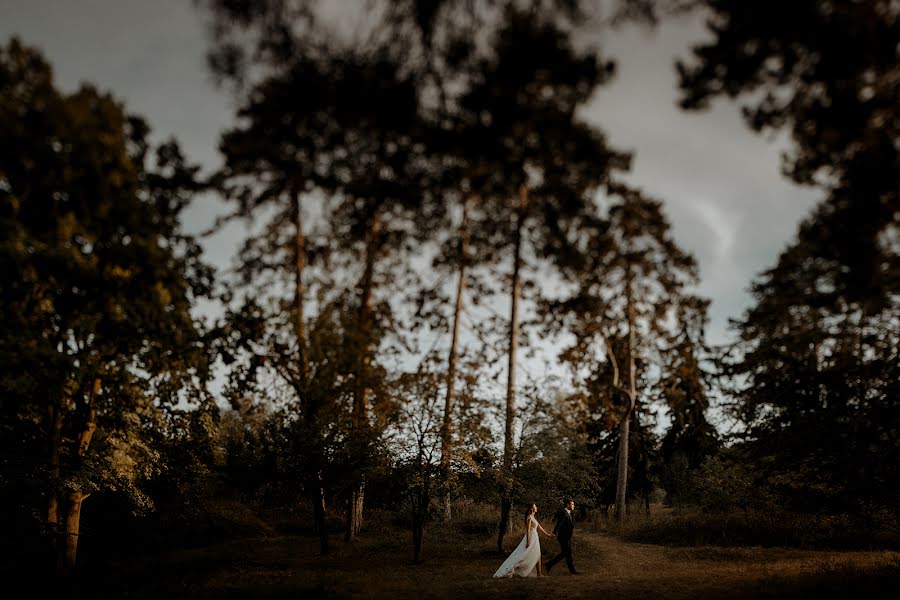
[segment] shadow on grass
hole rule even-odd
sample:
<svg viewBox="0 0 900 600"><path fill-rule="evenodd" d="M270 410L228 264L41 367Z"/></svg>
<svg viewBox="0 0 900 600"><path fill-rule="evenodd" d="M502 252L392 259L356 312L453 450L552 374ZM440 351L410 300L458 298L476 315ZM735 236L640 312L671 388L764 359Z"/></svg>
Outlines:
<svg viewBox="0 0 900 600"><path fill-rule="evenodd" d="M892 563L872 568L864 568L852 561L825 561L813 573L790 576L776 575L762 581L755 591L759 597L822 598L841 598L892 599L897 598L900 590L900 561L896 560Z"/></svg>
<svg viewBox="0 0 900 600"><path fill-rule="evenodd" d="M766 512L750 511L723 513L708 513L695 508L687 508L668 513L632 518L621 528L613 528L612 532L617 533L627 541L675 546L772 547L791 548L865 550L879 549L900 550L900 535L896 523L878 524L845 515L824 515L787 513L771 514Z"/></svg>

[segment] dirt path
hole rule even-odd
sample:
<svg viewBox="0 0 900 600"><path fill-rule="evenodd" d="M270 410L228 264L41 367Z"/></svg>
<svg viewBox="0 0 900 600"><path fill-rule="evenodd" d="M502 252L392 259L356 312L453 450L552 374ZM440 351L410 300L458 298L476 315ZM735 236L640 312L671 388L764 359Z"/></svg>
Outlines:
<svg viewBox="0 0 900 600"><path fill-rule="evenodd" d="M585 571L589 580L583 584L572 577L573 594L582 596L691 598L704 597L758 597L793 589L800 591L805 587L815 587L823 580L835 580L900 567L900 556L894 553L838 552L823 552L762 548L674 548L656 545L629 543L608 535L587 533L583 536L581 570Z"/></svg>
<svg viewBox="0 0 900 600"><path fill-rule="evenodd" d="M139 598L461 598L468 600L483 598L663 598L667 599L789 597L895 598L900 585L900 552L832 552L758 548L677 548L624 542L610 535L580 531L575 534L575 564L584 575L570 576L563 563L555 567L552 576L535 579L494 579L490 577L504 558L492 550L490 538L460 537L443 539L440 531L431 531L426 548L426 563L415 565L409 562L409 541L405 532L389 530L368 535L355 546L338 546L333 554L324 558L317 555L314 538L282 536L230 542L206 548L180 551L119 565L117 579L108 579L103 596ZM554 542L542 539L545 561L557 550Z"/></svg>
<svg viewBox="0 0 900 600"><path fill-rule="evenodd" d="M822 597L822 591L837 597L876 597L895 598L900 584L900 554L887 552L827 552L758 548L679 548L624 542L612 536L594 533L583 533L576 538L575 554L576 566L583 575L569 576L564 564L556 566L552 576L544 581L563 598L744 598L805 595L811 597ZM515 597L545 597L541 590L528 591L529 583L515 587ZM891 584L881 597L875 583ZM504 582L490 587L501 596ZM866 581L871 589L864 595L859 585Z"/></svg>

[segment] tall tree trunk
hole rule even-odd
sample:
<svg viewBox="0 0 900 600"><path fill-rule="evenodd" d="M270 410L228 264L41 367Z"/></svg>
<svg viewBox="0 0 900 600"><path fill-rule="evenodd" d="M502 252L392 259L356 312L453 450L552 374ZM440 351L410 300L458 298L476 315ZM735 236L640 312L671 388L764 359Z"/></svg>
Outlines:
<svg viewBox="0 0 900 600"><path fill-rule="evenodd" d="M359 478L361 479L353 484L347 510L347 528L345 534L345 540L349 542L355 541L358 537L361 527L364 502L365 484L365 478Z"/></svg>
<svg viewBox="0 0 900 600"><path fill-rule="evenodd" d="M67 495L64 544L62 551L62 560L63 572L70 572L76 564L78 541L80 530L80 513L83 501L89 496L80 489L70 491Z"/></svg>
<svg viewBox="0 0 900 600"><path fill-rule="evenodd" d="M370 363L371 311L372 311L374 271L377 254L380 247L380 236L381 224L377 212L371 219L366 255L358 317L358 332L361 342L355 383L351 426L357 452L362 448L368 422L368 368ZM352 485L347 510L345 540L351 542L356 539L361 528L363 511L365 487L365 478L361 477Z"/></svg>
<svg viewBox="0 0 900 600"><path fill-rule="evenodd" d="M501 500L501 507L500 520L498 526L498 530L497 549L500 554L504 553L503 543L505 535L509 526L509 519L512 504L511 495L508 484L504 481L503 486Z"/></svg>
<svg viewBox="0 0 900 600"><path fill-rule="evenodd" d="M635 317L633 299L633 277L630 268L626 274L626 293L628 332L627 336L629 364L629 387L627 395L627 404L623 409L619 426L619 454L616 493L616 516L619 524L624 523L626 515L629 437L630 418L635 406L636 392L636 386L634 334L634 325Z"/></svg>
<svg viewBox="0 0 900 600"><path fill-rule="evenodd" d="M49 463L49 471L51 483L50 497L47 510L47 524L50 536L51 551L57 556L61 556L59 549L60 535L60 502L59 491L61 437L63 421L63 402L58 398L52 398L48 413ZM57 564L57 569L61 569L62 564Z"/></svg>
<svg viewBox="0 0 900 600"><path fill-rule="evenodd" d="M76 564L78 541L80 530L80 513L83 501L90 495L79 488L70 490L67 495L64 543L60 562L65 573L72 570ZM77 440L78 444L74 464L74 471L80 469L96 428L96 398L101 388L101 377L94 377L81 412L83 416L82 427Z"/></svg>
<svg viewBox="0 0 900 600"><path fill-rule="evenodd" d="M309 497L313 510L314 526L320 542L320 553L324 556L330 552L330 544L327 526L327 517L324 488L322 481L321 471L317 470L308 477L307 488Z"/></svg>
<svg viewBox="0 0 900 600"><path fill-rule="evenodd" d="M311 422L314 408L310 403L308 392L309 374L307 343L305 333L304 288L303 277L305 265L306 250L300 194L294 190L292 199L295 230L294 243L295 263L294 316L294 326L298 349L297 354L300 382L301 403L306 403L302 408L304 416ZM307 478L308 492L314 517L314 526L320 538L320 551L324 555L329 552L329 544L324 489L322 485L320 469L316 465L311 476Z"/></svg>
<svg viewBox="0 0 900 600"><path fill-rule="evenodd" d="M525 218L525 211L528 195L527 187L523 182L519 189L519 201L514 244L513 277L511 289L511 311L509 337L508 374L505 419L503 467L506 478L511 477L514 448L513 434L515 417L515 369L519 332L518 305L521 288L521 279L520 272L521 266L522 236ZM511 508L511 491L509 482L504 482L501 492L501 514L498 530L497 546L498 552L503 553L503 540L509 524L509 516Z"/></svg>
<svg viewBox="0 0 900 600"><path fill-rule="evenodd" d="M423 463L424 457L420 454L418 458L421 479L418 487L415 491L412 534L413 534L413 560L416 564L422 562L423 558L424 533L430 499L431 473L429 468Z"/></svg>
<svg viewBox="0 0 900 600"><path fill-rule="evenodd" d="M446 397L441 436L441 475L445 486L444 513L445 521L451 521L451 510L449 484L452 458L452 416L454 407L459 325L463 302L463 294L466 284L466 271L468 256L468 207L469 197L463 201L463 212L459 238L459 264L458 281L452 328L451 343L448 360L448 367Z"/></svg>
<svg viewBox="0 0 900 600"><path fill-rule="evenodd" d="M626 508L627 477L628 461L628 447L630 420L628 416L628 412L623 410L618 429L619 433L619 441L616 494L616 517L619 524L623 523L625 518Z"/></svg>
<svg viewBox="0 0 900 600"><path fill-rule="evenodd" d="M304 292L303 275L306 251L305 246L305 236L303 230L302 210L299 193L293 192L293 207L295 231L294 241L295 261L294 317L294 325L298 348L298 358L302 387L305 388L307 384L308 368L308 362L305 332L304 299Z"/></svg>

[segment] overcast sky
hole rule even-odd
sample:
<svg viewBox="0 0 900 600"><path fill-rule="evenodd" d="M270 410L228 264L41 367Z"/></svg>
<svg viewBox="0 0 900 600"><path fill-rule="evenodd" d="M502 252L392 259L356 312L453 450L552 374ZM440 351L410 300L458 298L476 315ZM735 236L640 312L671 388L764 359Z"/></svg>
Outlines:
<svg viewBox="0 0 900 600"><path fill-rule="evenodd" d="M701 292L712 299L709 339L715 344L728 340L727 319L739 316L751 301L746 291L753 277L774 262L818 197L815 192L791 185L780 174L780 154L786 147L784 140L768 140L753 134L742 124L737 105L721 101L703 113L686 113L678 109L674 59L687 56L690 46L705 35L698 18L667 24L652 32L632 26L601 39L603 52L618 59L618 74L614 82L601 90L585 111L585 117L604 129L615 147L636 153L630 180L663 201L678 243L698 258L702 280ZM191 159L212 170L218 163L216 149L219 133L232 122L233 105L225 92L215 89L203 60L207 42L203 18L189 0L0 0L0 37L5 45L12 34L41 49L55 70L57 85L68 92L87 81L123 100L130 111L146 116L158 140L175 136ZM232 229L206 242L208 260L219 266L229 265L240 230ZM187 227L196 232L210 225L219 207L211 200L193 206L187 216Z"/></svg>

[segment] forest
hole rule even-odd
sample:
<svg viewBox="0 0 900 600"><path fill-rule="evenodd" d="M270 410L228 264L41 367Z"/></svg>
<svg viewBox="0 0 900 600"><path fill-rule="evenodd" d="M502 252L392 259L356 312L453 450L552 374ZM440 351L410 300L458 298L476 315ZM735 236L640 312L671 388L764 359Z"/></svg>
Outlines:
<svg viewBox="0 0 900 600"><path fill-rule="evenodd" d="M219 135L217 170L203 169L173 140L157 142L150 122L92 83L64 92L43 53L24 36L0 41L0 406L0 563L5 576L76 597L545 597L753 597L783 595L881 597L900 583L900 8L894 0L376 0L343 5L360 28L318 0L194 0L193 9L208 19L208 71L235 106L231 125ZM769 267L745 283L753 303L730 322L731 342L713 345L698 262L674 237L665 201L628 182L633 155L580 115L587 102L617 76L616 56L605 56L592 38L598 28L645 26L701 15L710 37L676 65L680 108L702 116L714 101L739 101L748 135L786 135L782 177L816 191L819 200ZM575 499L575 561L586 575L569 579L560 565L545 581L492 581L491 575L522 537L524 513L534 502L547 529L566 498ZM203 247L205 239L237 224L246 233L228 269L215 269ZM195 203L216 203L220 217L204 232L188 232L182 216ZM529 357L548 347L557 361L542 372ZM556 540L544 539L544 557L556 554Z"/></svg>

